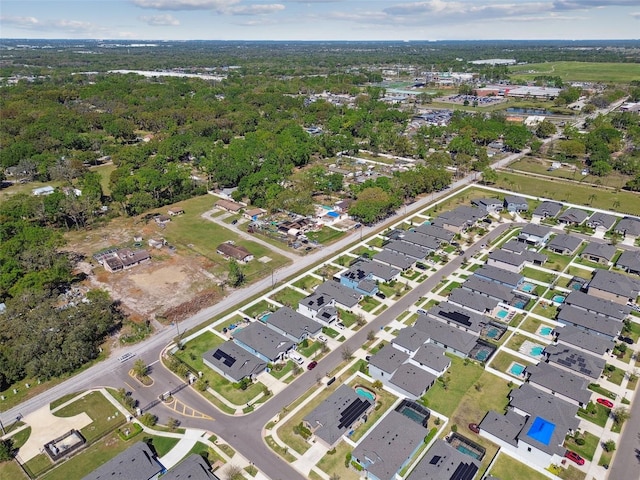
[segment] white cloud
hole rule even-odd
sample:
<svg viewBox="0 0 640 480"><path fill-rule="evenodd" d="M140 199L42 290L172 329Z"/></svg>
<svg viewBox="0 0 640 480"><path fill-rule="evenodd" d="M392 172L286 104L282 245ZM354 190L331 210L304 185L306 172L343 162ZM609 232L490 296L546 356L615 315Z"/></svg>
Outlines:
<svg viewBox="0 0 640 480"><path fill-rule="evenodd" d="M567 10L584 9L584 10L596 8L611 7L615 7L638 6L638 0L554 0L553 5L556 10Z"/></svg>
<svg viewBox="0 0 640 480"><path fill-rule="evenodd" d="M145 16L141 16L137 18L142 21L146 23L151 26L176 26L180 25L180 21L176 18L169 14L159 14L161 15Z"/></svg>
<svg viewBox="0 0 640 480"><path fill-rule="evenodd" d="M236 6L230 7L221 11L223 13L231 14L236 15L260 15L276 13L276 12L284 10L285 6L281 4L257 4L253 5L241 6Z"/></svg>
<svg viewBox="0 0 640 480"><path fill-rule="evenodd" d="M634 18L638 20L640 20L640 12L632 12L630 15Z"/></svg>
<svg viewBox="0 0 640 480"><path fill-rule="evenodd" d="M41 20L35 17L26 17L4 16L0 18L0 22L7 25L11 25L22 29L48 31L57 31L66 32L71 34L80 33L91 33L89 34L104 32L104 28L99 27L92 23L65 19Z"/></svg>
<svg viewBox="0 0 640 480"><path fill-rule="evenodd" d="M225 9L240 2L240 0L132 0L135 5L142 8L161 10L181 11L182 10L220 10Z"/></svg>

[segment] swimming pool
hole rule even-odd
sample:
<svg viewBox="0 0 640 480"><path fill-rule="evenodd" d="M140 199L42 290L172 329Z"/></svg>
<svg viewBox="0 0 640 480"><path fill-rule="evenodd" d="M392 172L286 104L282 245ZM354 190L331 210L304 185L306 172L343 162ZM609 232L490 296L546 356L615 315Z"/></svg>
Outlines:
<svg viewBox="0 0 640 480"><path fill-rule="evenodd" d="M540 357L542 354L544 350L544 347L542 346L535 346L531 348L530 353L532 356L536 357Z"/></svg>
<svg viewBox="0 0 640 480"><path fill-rule="evenodd" d="M514 305L517 308L522 309L526 306L527 302L523 300L519 300L515 302Z"/></svg>
<svg viewBox="0 0 640 480"><path fill-rule="evenodd" d="M539 331L539 334L545 336L546 336L550 335L553 330L553 328L551 327L541 327Z"/></svg>
<svg viewBox="0 0 640 480"><path fill-rule="evenodd" d="M356 387L355 390L357 394L358 395L372 402L376 401L375 400L375 394L367 389L363 387Z"/></svg>
<svg viewBox="0 0 640 480"><path fill-rule="evenodd" d="M493 328L489 328L486 333L486 337L493 339L494 339L500 335L502 333L501 332L498 328L492 327Z"/></svg>
<svg viewBox="0 0 640 480"><path fill-rule="evenodd" d="M500 319L505 319L508 315L509 312L506 310L501 310L496 313L496 317Z"/></svg>
<svg viewBox="0 0 640 480"><path fill-rule="evenodd" d="M565 299L565 297L561 295L556 295L551 299L556 303L563 303Z"/></svg>
<svg viewBox="0 0 640 480"><path fill-rule="evenodd" d="M535 285L534 285L530 283L525 283L521 286L521 290L527 293L531 293L535 288Z"/></svg>
<svg viewBox="0 0 640 480"><path fill-rule="evenodd" d="M429 221L425 221L424 220L423 225L431 225L431 222Z"/></svg>
<svg viewBox="0 0 640 480"><path fill-rule="evenodd" d="M520 377L524 371L526 367L520 364L514 362L509 369L509 373L517 377Z"/></svg>

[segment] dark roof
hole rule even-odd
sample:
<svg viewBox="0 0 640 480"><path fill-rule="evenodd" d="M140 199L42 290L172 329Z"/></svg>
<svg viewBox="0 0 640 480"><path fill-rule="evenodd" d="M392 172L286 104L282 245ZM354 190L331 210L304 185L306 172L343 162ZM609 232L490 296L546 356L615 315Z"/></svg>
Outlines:
<svg viewBox="0 0 640 480"><path fill-rule="evenodd" d="M415 263L415 259L388 249L384 249L373 256L373 260L379 262L387 264L405 270L411 267Z"/></svg>
<svg viewBox="0 0 640 480"><path fill-rule="evenodd" d="M563 305L557 316L557 321L561 323L566 323L584 328L602 334L612 337L618 336L622 328L622 321L600 315L569 305Z"/></svg>
<svg viewBox="0 0 640 480"><path fill-rule="evenodd" d="M224 372L236 381L240 381L245 377L256 374L264 370L267 365L265 361L257 357L232 341L229 340L203 354L203 360Z"/></svg>
<svg viewBox="0 0 640 480"><path fill-rule="evenodd" d="M568 305L573 306L619 320L625 319L629 314L631 309L628 306L622 305L612 301L588 295L580 291L573 291L565 298L564 305Z"/></svg>
<svg viewBox="0 0 640 480"><path fill-rule="evenodd" d="M254 322L239 331L235 329L233 334L235 341L239 342L256 351L272 361L277 359L279 355L286 352L296 344L286 337L274 331L260 322Z"/></svg>
<svg viewBox="0 0 640 480"><path fill-rule="evenodd" d="M451 242L456 234L450 231L432 224L427 225L423 224L415 228L415 231L424 235L430 236L439 240L443 242Z"/></svg>
<svg viewBox="0 0 640 480"><path fill-rule="evenodd" d="M429 338L427 334L412 327L406 327L401 329L396 337L392 341L392 343L400 346L412 352L417 351Z"/></svg>
<svg viewBox="0 0 640 480"><path fill-rule="evenodd" d="M635 272L640 271L640 252L636 251L625 250L616 261L616 266Z"/></svg>
<svg viewBox="0 0 640 480"><path fill-rule="evenodd" d="M546 216L555 217L560 212L562 208L562 204L554 202L548 201L544 201L534 210L533 215L540 216Z"/></svg>
<svg viewBox="0 0 640 480"><path fill-rule="evenodd" d="M321 324L285 306L270 314L266 322L268 326L272 326L301 341L305 334L315 335L320 332L322 328Z"/></svg>
<svg viewBox="0 0 640 480"><path fill-rule="evenodd" d="M593 288L618 295L620 295L634 300L637 298L640 291L640 279L634 279L626 275L601 269L597 269L592 279L589 284L589 289Z"/></svg>
<svg viewBox="0 0 640 480"><path fill-rule="evenodd" d="M511 390L509 395L510 399L510 406L519 410L531 416L543 416L557 425L562 425L566 427L565 432L569 429L576 429L580 421L576 416L578 409L576 405L561 399L549 393L543 391L527 383L525 383L518 388Z"/></svg>
<svg viewBox="0 0 640 480"><path fill-rule="evenodd" d="M640 236L640 219L635 217L624 217L616 226L616 231L633 236Z"/></svg>
<svg viewBox="0 0 640 480"><path fill-rule="evenodd" d="M451 292L448 298L448 302L460 305L480 313L484 313L487 311L491 311L498 305L499 300L475 293L469 290L462 288L454 288Z"/></svg>
<svg viewBox="0 0 640 480"><path fill-rule="evenodd" d="M337 282L329 280L316 287L315 294L323 294L330 298L334 299L338 303L347 307L353 307L357 305L361 297L362 296L352 289Z"/></svg>
<svg viewBox="0 0 640 480"><path fill-rule="evenodd" d="M524 198L519 196L511 195L506 195L505 198L505 203L508 204L518 204L522 205L524 204L528 205L528 201Z"/></svg>
<svg viewBox="0 0 640 480"><path fill-rule="evenodd" d="M419 348L410 360L423 366L430 368L435 371L438 372L445 370L450 366L451 361L445 354L445 350L441 347L432 343L426 343Z"/></svg>
<svg viewBox="0 0 640 480"><path fill-rule="evenodd" d="M590 256L602 258L609 262L612 260L615 255L617 250L615 246L601 243L591 242L582 250L581 255L585 256Z"/></svg>
<svg viewBox="0 0 640 480"><path fill-rule="evenodd" d="M443 440L439 438L433 445L407 478L407 480L473 480L481 466L479 461L459 451Z"/></svg>
<svg viewBox="0 0 640 480"><path fill-rule="evenodd" d="M579 224L585 221L589 217L589 213L583 210L575 208L569 208L558 217L559 220L566 223L574 223Z"/></svg>
<svg viewBox="0 0 640 480"><path fill-rule="evenodd" d="M515 296L511 288L485 279L475 275L471 275L462 285L461 288L476 292L507 303L511 302Z"/></svg>
<svg viewBox="0 0 640 480"><path fill-rule="evenodd" d="M373 366L387 373L392 373L403 363L409 359L409 355L396 348L391 346L381 349L371 357L369 363Z"/></svg>
<svg viewBox="0 0 640 480"><path fill-rule="evenodd" d="M517 438L525 423L525 417L519 415L510 409L504 415L491 410L485 416L479 424L480 429L515 447L517 446Z"/></svg>
<svg viewBox="0 0 640 480"><path fill-rule="evenodd" d="M413 231L407 231L402 239L402 240L428 249L431 251L435 251L440 247L441 243L439 239Z"/></svg>
<svg viewBox="0 0 640 480"><path fill-rule="evenodd" d="M252 255L247 249L241 246L235 245L228 243L222 243L215 249L220 253L228 257L234 258L238 260L243 260L248 257Z"/></svg>
<svg viewBox="0 0 640 480"><path fill-rule="evenodd" d="M446 324L440 321L421 315L420 314L413 327L428 334L430 339L437 343L441 344L468 355L475 346L478 338L477 336Z"/></svg>
<svg viewBox="0 0 640 480"><path fill-rule="evenodd" d="M616 216L602 212L595 212L586 222L589 227L595 228L600 226L606 228L607 231L615 224L618 218Z"/></svg>
<svg viewBox="0 0 640 480"><path fill-rule="evenodd" d="M489 319L478 313L450 303L445 301L430 308L427 312L428 315L439 320L444 321L457 327L467 329L474 332L479 333L484 325L489 322Z"/></svg>
<svg viewBox="0 0 640 480"><path fill-rule="evenodd" d="M522 228L519 238L523 237L521 236L528 237L532 236L534 237L543 238L551 233L551 229L545 226L531 223Z"/></svg>
<svg viewBox="0 0 640 480"><path fill-rule="evenodd" d="M555 331L558 335L558 342L581 348L599 355L603 355L607 350L611 351L615 345L615 341L611 338L591 332L569 325L556 327Z"/></svg>
<svg viewBox="0 0 640 480"><path fill-rule="evenodd" d="M539 385L573 400L579 403L586 405L589 401L591 396L591 392L587 390L589 380L546 363L541 362L537 365L526 366L526 371L529 376L529 382L534 385Z"/></svg>
<svg viewBox="0 0 640 480"><path fill-rule="evenodd" d="M523 277L521 274L488 265L484 265L474 272L475 275L488 279L495 282L509 286L516 286L522 281Z"/></svg>
<svg viewBox="0 0 640 480"><path fill-rule="evenodd" d="M162 476L162 480L221 480L213 473L212 473L209 466L199 454L191 454L177 465L169 470Z"/></svg>
<svg viewBox="0 0 640 480"><path fill-rule="evenodd" d="M477 199L472 199L471 202L474 205L478 206L482 208L486 208L490 206L497 206L502 207L504 202L496 198L479 198Z"/></svg>
<svg viewBox="0 0 640 480"><path fill-rule="evenodd" d="M114 479L129 480L133 479L138 480L147 480L153 478L164 470L161 464L158 462L150 448L145 442L139 441L115 457L105 463L83 478L83 480L99 480Z"/></svg>
<svg viewBox="0 0 640 480"><path fill-rule="evenodd" d="M417 245L412 243L406 242L402 240L395 240L393 241L383 247L387 250L395 252L412 258L416 260L424 260L429 253L429 249Z"/></svg>
<svg viewBox="0 0 640 480"><path fill-rule="evenodd" d="M363 260L358 262L348 269L342 276L355 280L360 280L369 278L370 275L381 279L386 282L393 279L401 272L397 269L374 261Z"/></svg>
<svg viewBox="0 0 640 480"><path fill-rule="evenodd" d="M336 443L344 433L346 433L355 421L373 405L370 401L358 395L353 388L343 384L304 418L304 421L308 423L312 429L315 429L314 434L330 445Z"/></svg>
<svg viewBox="0 0 640 480"><path fill-rule="evenodd" d="M552 238L547 245L547 248L554 250L568 251L573 254L581 244L582 242L579 238L566 234L559 234Z"/></svg>
<svg viewBox="0 0 640 480"><path fill-rule="evenodd" d="M562 366L575 372L593 379L598 379L604 370L605 364L605 360L586 353L566 345L552 345L545 346L544 354L547 355L549 362Z"/></svg>
<svg viewBox="0 0 640 480"><path fill-rule="evenodd" d="M436 376L413 364L409 363L405 363L397 368L397 369L390 379L390 383L411 394L417 397L421 396L434 382L436 380Z"/></svg>

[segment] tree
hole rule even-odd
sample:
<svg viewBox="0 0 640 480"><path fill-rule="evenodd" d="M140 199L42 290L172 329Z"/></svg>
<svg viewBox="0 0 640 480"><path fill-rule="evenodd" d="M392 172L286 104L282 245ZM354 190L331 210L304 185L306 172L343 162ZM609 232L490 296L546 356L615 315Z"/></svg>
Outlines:
<svg viewBox="0 0 640 480"><path fill-rule="evenodd" d="M11 438L3 440L0 440L0 463L8 461L13 458L13 442Z"/></svg>
<svg viewBox="0 0 640 480"><path fill-rule="evenodd" d="M383 385L383 383L379 380L377 380L373 382L372 387L377 390L378 390L382 389Z"/></svg>
<svg viewBox="0 0 640 480"><path fill-rule="evenodd" d="M231 259L229 263L229 267L228 282L232 287L237 287L243 284L245 280L245 276L243 270L239 264L235 259Z"/></svg>
<svg viewBox="0 0 640 480"><path fill-rule="evenodd" d="M487 184L493 184L498 180L498 176L497 172L493 169L489 167L486 167L482 172L482 183Z"/></svg>
<svg viewBox="0 0 640 480"><path fill-rule="evenodd" d="M148 368L147 364L140 358L135 361L132 369L134 373L135 376L139 378L143 378L147 376Z"/></svg>
<svg viewBox="0 0 640 480"><path fill-rule="evenodd" d="M179 427L180 423L180 421L172 417L169 417L167 421L167 426L170 430L174 431Z"/></svg>
<svg viewBox="0 0 640 480"><path fill-rule="evenodd" d="M238 466L234 464L228 464L225 470L224 476L225 480L244 480L244 477L242 473L242 469Z"/></svg>
<svg viewBox="0 0 640 480"><path fill-rule="evenodd" d="M351 359L353 353L349 347L345 345L342 349L341 351L341 355L343 360L347 361Z"/></svg>
<svg viewBox="0 0 640 480"><path fill-rule="evenodd" d="M603 449L607 452L611 452L615 451L616 447L616 444L614 440L608 440L602 444Z"/></svg>
<svg viewBox="0 0 640 480"><path fill-rule="evenodd" d="M550 137L555 134L557 130L555 125L551 121L547 120L543 120L543 121L539 123L536 129L536 135L541 138L546 138Z"/></svg>
<svg viewBox="0 0 640 480"><path fill-rule="evenodd" d="M630 418L630 414L629 410L625 407L618 407L612 411L612 415L615 423L620 426L627 420Z"/></svg>
<svg viewBox="0 0 640 480"><path fill-rule="evenodd" d="M375 332L372 330L370 330L367 334L367 340L370 341L374 340L375 338Z"/></svg>
<svg viewBox="0 0 640 480"><path fill-rule="evenodd" d="M149 412L146 412L139 417L139 421L144 425L150 427L152 427L156 425L158 418L158 417L153 414Z"/></svg>

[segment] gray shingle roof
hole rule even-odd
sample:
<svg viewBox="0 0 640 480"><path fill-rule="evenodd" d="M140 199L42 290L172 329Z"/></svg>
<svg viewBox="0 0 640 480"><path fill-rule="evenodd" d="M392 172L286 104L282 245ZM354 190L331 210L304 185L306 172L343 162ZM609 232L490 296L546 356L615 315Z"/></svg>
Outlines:
<svg viewBox="0 0 640 480"><path fill-rule="evenodd" d="M407 480L472 480L481 466L479 461L459 451L443 440L439 438L433 445L407 478Z"/></svg>
<svg viewBox="0 0 640 480"><path fill-rule="evenodd" d="M529 382L534 385L539 385L559 394L572 399L579 403L586 405L590 401L591 393L587 389L589 380L546 363L541 363L526 367L526 372L529 376Z"/></svg>
<svg viewBox="0 0 640 480"><path fill-rule="evenodd" d="M409 355L392 346L388 346L381 349L374 355L370 359L369 364L385 372L390 373L394 372L395 370L409 358Z"/></svg>
<svg viewBox="0 0 640 480"><path fill-rule="evenodd" d="M388 264L395 267L405 270L410 268L414 264L416 260L405 255L386 249L373 255L373 260L384 264Z"/></svg>
<svg viewBox="0 0 640 480"><path fill-rule="evenodd" d="M282 307L271 314L266 321L268 326L273 326L283 331L301 341L305 334L311 335L315 335L320 332L322 328L321 324L295 311L288 307Z"/></svg>
<svg viewBox="0 0 640 480"><path fill-rule="evenodd" d="M318 294L324 294L333 299L338 303L347 307L351 308L357 305L361 297L362 296L352 289L332 280L328 280L316 288L315 293Z"/></svg>
<svg viewBox="0 0 640 480"><path fill-rule="evenodd" d="M299 301L299 305L302 305L313 310L318 311L323 308L333 300L330 296L316 291L310 295Z"/></svg>
<svg viewBox="0 0 640 480"><path fill-rule="evenodd" d="M430 251L434 251L438 249L441 245L441 241L433 237L422 234L414 231L415 232L407 231L402 239L402 240L428 249Z"/></svg>
<svg viewBox="0 0 640 480"><path fill-rule="evenodd" d="M511 406L531 416L542 416L556 424L560 424L566 426L566 430L578 428L579 420L576 416L578 410L577 406L539 389L527 383L525 383L518 388L510 391L510 406Z"/></svg>
<svg viewBox="0 0 640 480"><path fill-rule="evenodd" d="M483 265L482 267L475 271L475 275L488 279L495 282L509 286L516 286L522 281L523 277L521 274L502 269L488 265Z"/></svg>
<svg viewBox="0 0 640 480"><path fill-rule="evenodd" d="M475 275L472 275L462 284L461 288L482 294L497 299L506 303L510 303L515 296L511 288L481 278Z"/></svg>
<svg viewBox="0 0 640 480"><path fill-rule="evenodd" d="M367 470L381 480L390 480L394 478L396 473L409 458L415 450L423 441L427 431L422 425L395 411L391 410L380 422L358 445L352 452L353 457L366 465Z"/></svg>
<svg viewBox="0 0 640 480"><path fill-rule="evenodd" d="M581 253L582 256L591 256L604 259L609 263L613 258L617 250L615 246L601 243L590 242L584 249Z"/></svg>
<svg viewBox="0 0 640 480"><path fill-rule="evenodd" d="M409 243L402 240L395 240L386 245L385 244L385 249L391 251L410 257L416 260L424 260L429 253L429 249L415 245L416 244Z"/></svg>
<svg viewBox="0 0 640 480"><path fill-rule="evenodd" d="M634 279L626 275L605 270L599 269L598 268L589 284L589 289L594 288L626 297L634 300L638 297L640 290L640 279Z"/></svg>
<svg viewBox="0 0 640 480"><path fill-rule="evenodd" d="M271 361L276 360L279 355L286 352L296 344L286 337L274 331L260 322L253 322L243 329L234 331L234 337L235 341L240 342L263 355Z"/></svg>
<svg viewBox="0 0 640 480"><path fill-rule="evenodd" d="M424 366L428 367L437 372L443 371L449 367L452 361L446 356L443 348L432 343L426 343L418 349L410 360Z"/></svg>
<svg viewBox="0 0 640 480"><path fill-rule="evenodd" d="M83 480L101 480L112 479L129 480L133 479L140 480L147 480L154 477L164 470L149 447L145 442L139 441L83 478Z"/></svg>
<svg viewBox="0 0 640 480"><path fill-rule="evenodd" d="M528 223L521 231L521 235L524 235L528 237L532 236L534 237L543 238L551 232L550 228L545 226L531 223Z"/></svg>
<svg viewBox="0 0 640 480"><path fill-rule="evenodd" d="M414 327L428 334L430 339L435 342L446 346L468 355L476 344L478 338L477 336L446 324L440 321L419 314Z"/></svg>
<svg viewBox="0 0 640 480"><path fill-rule="evenodd" d="M479 424L480 429L492 435L513 446L517 446L517 438L525 423L525 418L510 410L504 415L491 410L485 416Z"/></svg>
<svg viewBox="0 0 640 480"><path fill-rule="evenodd" d="M162 476L162 480L220 480L215 474L211 472L210 468L201 456L197 454L191 454L185 459Z"/></svg>
<svg viewBox="0 0 640 480"><path fill-rule="evenodd" d="M624 217L616 226L616 231L632 236L640 236L640 219L633 217Z"/></svg>
<svg viewBox="0 0 640 480"><path fill-rule="evenodd" d="M558 334L558 342L571 345L594 353L600 355L612 350L615 345L615 341L612 339L605 336L595 334L570 325L556 328L555 330Z"/></svg>
<svg viewBox="0 0 640 480"><path fill-rule="evenodd" d="M457 288L452 290L448 298L448 302L460 305L480 313L490 312L498 305L499 300L474 293L472 291L461 288Z"/></svg>
<svg viewBox="0 0 640 480"><path fill-rule="evenodd" d="M398 367L398 368L390 379L390 383L412 394L417 397L421 396L433 383L436 380L436 376L417 366L410 363L406 363Z"/></svg>
<svg viewBox="0 0 640 480"><path fill-rule="evenodd" d="M573 306L619 320L625 319L629 314L631 309L629 307L611 301L588 295L580 291L572 291L566 298L564 302L565 305Z"/></svg>
<svg viewBox="0 0 640 480"><path fill-rule="evenodd" d="M472 311L445 301L432 307L427 311L427 315L454 326L472 331L479 334L483 326L491 320L481 314Z"/></svg>
<svg viewBox="0 0 640 480"><path fill-rule="evenodd" d="M265 369L267 365L266 362L252 354L232 341L229 340L203 354L203 360L207 363L212 365L224 372L236 381L239 381L245 377L257 374Z"/></svg>
<svg viewBox="0 0 640 480"><path fill-rule="evenodd" d="M505 205L513 204L518 205L522 205L526 204L528 209L528 204L527 200L523 197L512 195L506 195L505 198Z"/></svg>
<svg viewBox="0 0 640 480"><path fill-rule="evenodd" d="M605 364L605 360L586 353L566 345L552 345L545 346L544 352L547 356L550 363L556 364L569 369L584 376L594 379L598 379L604 370Z"/></svg>
<svg viewBox="0 0 640 480"><path fill-rule="evenodd" d="M412 327L405 327L399 331L398 335L392 340L392 343L400 346L412 352L417 351L429 338L427 334Z"/></svg>
<svg viewBox="0 0 640 480"><path fill-rule="evenodd" d="M573 254L581 244L582 242L580 239L571 235L563 234L558 234L552 239L548 242L547 248L554 250L567 251Z"/></svg>
<svg viewBox="0 0 640 480"><path fill-rule="evenodd" d="M397 276L401 272L396 268L390 267L381 263L373 261L359 261L356 265L365 272L381 279L386 282L391 280Z"/></svg>
<svg viewBox="0 0 640 480"><path fill-rule="evenodd" d="M472 204L485 209L489 207L503 207L503 201L496 198L479 198L471 200Z"/></svg>
<svg viewBox="0 0 640 480"><path fill-rule="evenodd" d="M640 252L636 251L625 250L616 261L616 266L626 269L633 272L637 272L640 271Z"/></svg>
<svg viewBox="0 0 640 480"><path fill-rule="evenodd" d="M442 242L446 242L448 243L452 241L455 235L453 232L431 224L427 225L423 224L417 227L416 227L415 231L424 235L430 236L439 240Z"/></svg>
<svg viewBox="0 0 640 480"><path fill-rule="evenodd" d="M544 201L534 210L533 215L540 216L554 217L558 215L562 208L562 204L548 201Z"/></svg>
<svg viewBox="0 0 640 480"><path fill-rule="evenodd" d="M589 216L589 212L575 208L569 208L558 217L559 220L566 223L573 223L580 224L586 220Z"/></svg>
<svg viewBox="0 0 640 480"><path fill-rule="evenodd" d="M595 212L586 222L591 228L602 227L608 230L613 227L619 217L602 212Z"/></svg>
<svg viewBox="0 0 640 480"><path fill-rule="evenodd" d="M586 311L570 305L564 305L558 313L557 320L561 323L566 323L584 328L592 331L596 333L602 334L613 337L618 335L622 328L622 323L621 321Z"/></svg>

